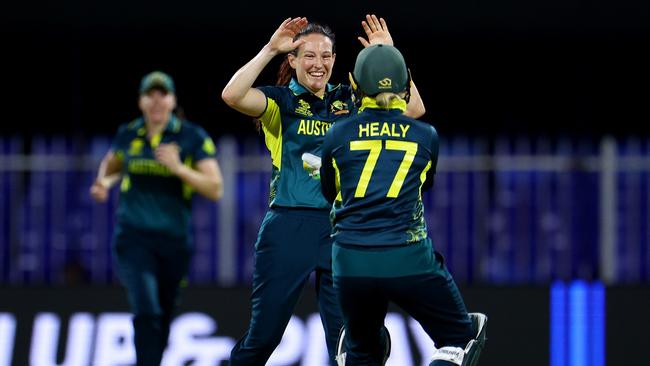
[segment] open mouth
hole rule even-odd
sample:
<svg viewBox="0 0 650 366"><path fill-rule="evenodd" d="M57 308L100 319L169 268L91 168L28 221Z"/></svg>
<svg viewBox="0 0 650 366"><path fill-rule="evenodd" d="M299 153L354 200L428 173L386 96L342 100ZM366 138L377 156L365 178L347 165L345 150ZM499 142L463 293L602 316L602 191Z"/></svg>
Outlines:
<svg viewBox="0 0 650 366"><path fill-rule="evenodd" d="M323 71L316 71L314 72L309 72L308 75L312 78L322 78L327 74Z"/></svg>

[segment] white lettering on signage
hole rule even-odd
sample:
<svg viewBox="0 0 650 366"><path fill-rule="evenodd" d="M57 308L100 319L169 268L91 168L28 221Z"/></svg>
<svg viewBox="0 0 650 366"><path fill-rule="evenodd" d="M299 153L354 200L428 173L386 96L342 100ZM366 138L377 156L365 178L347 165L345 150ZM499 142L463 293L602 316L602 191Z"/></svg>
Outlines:
<svg viewBox="0 0 650 366"><path fill-rule="evenodd" d="M175 319L171 327L169 344L164 356L162 366L174 366L191 364L194 365L219 365L223 361L229 360L231 350L235 344L234 338L226 337L213 337L217 330L217 323L209 316L202 313L194 312L181 315Z"/></svg>
<svg viewBox="0 0 650 366"><path fill-rule="evenodd" d="M385 319L385 325L390 334L392 346L391 354L385 366L411 366L413 363L408 340L408 332L407 332L403 316L396 313L388 313Z"/></svg>
<svg viewBox="0 0 650 366"><path fill-rule="evenodd" d="M96 315L85 313L72 313L68 324L67 339L61 338L61 316L54 313L37 313L34 320L29 355L29 364L35 365L78 366L101 366L135 364L135 352L133 344L132 314L107 312ZM186 364L201 365L217 365L227 361L236 339L228 336L216 336L218 329L216 320L206 313L193 312L180 315L172 322L169 343L162 362L162 366L174 366ZM299 364L303 366L328 366L328 356L323 329L319 314L313 312L304 321L296 316L292 316L279 345L270 358L268 365L282 365ZM413 350L421 355L423 366L435 351L433 343L415 320L396 313L388 313L385 323L391 335L392 349L387 366L413 366ZM14 342L18 325L14 315L10 313L0 313L0 366L10 366L15 355ZM65 345L65 352L57 363L57 350L60 344ZM409 341L411 335L418 348L411 350Z"/></svg>
<svg viewBox="0 0 650 366"><path fill-rule="evenodd" d="M303 323L300 319L294 315L290 319L289 323L284 332L281 342L272 354L266 365L273 366L290 365L298 362L305 346L304 341L305 341L304 336L305 331Z"/></svg>
<svg viewBox="0 0 650 366"><path fill-rule="evenodd" d="M412 318L409 318L408 323L409 323L409 327L416 345L421 356L422 361L421 366L427 366L429 361L433 356L436 350L434 343L428 336L422 327L419 322Z"/></svg>
<svg viewBox="0 0 650 366"><path fill-rule="evenodd" d="M312 344L308 346L307 342L305 342L304 353L302 359L301 366L322 365L328 365L328 355L327 348L318 345L324 345L326 344L324 331L321 319L319 314L315 313L309 316L306 321L307 327L307 332L304 338Z"/></svg>
<svg viewBox="0 0 650 366"><path fill-rule="evenodd" d="M133 342L133 334L132 315L127 313L103 313L99 315L97 322L97 337L95 343L95 355L93 365L101 366L129 364L134 364L136 360Z"/></svg>
<svg viewBox="0 0 650 366"><path fill-rule="evenodd" d="M57 348L59 343L60 325L61 321L57 315L53 313L37 313L34 323L30 355L31 364L36 365L84 366L89 364L94 328L94 321L92 315L87 313L77 313L72 316L69 323L68 336L64 360L61 364L57 364Z"/></svg>
<svg viewBox="0 0 650 366"><path fill-rule="evenodd" d="M8 313L0 313L0 366L10 366L12 361L14 342L15 333L16 327L16 319L12 314Z"/></svg>

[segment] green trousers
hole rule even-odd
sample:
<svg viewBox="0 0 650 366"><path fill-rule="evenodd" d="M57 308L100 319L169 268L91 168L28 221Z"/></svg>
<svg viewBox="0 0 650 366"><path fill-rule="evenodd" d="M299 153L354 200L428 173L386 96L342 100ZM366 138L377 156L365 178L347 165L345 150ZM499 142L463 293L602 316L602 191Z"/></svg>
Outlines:
<svg viewBox="0 0 650 366"><path fill-rule="evenodd" d="M170 327L179 298L180 283L187 274L192 251L188 238L171 237L155 233L151 233L120 227L116 230L113 249L120 280L126 289L131 310L133 314L134 338L137 362L137 366L159 366L169 337Z"/></svg>
<svg viewBox="0 0 650 366"><path fill-rule="evenodd" d="M336 343L339 331L342 325L342 317L333 286L331 267L331 257L332 241L330 237L331 227L328 211L290 208L273 208L267 213L260 229L255 249L255 263L251 301L252 305L252 313L248 330L232 350L229 364L237 366L257 366L264 365L280 341L304 285L312 272L316 272L316 287L319 309L325 332L330 361L334 365Z"/></svg>
<svg viewBox="0 0 650 366"><path fill-rule="evenodd" d="M380 366L384 355L382 336L382 330L389 303L393 302L418 321L424 330L438 347L450 346L463 347L474 337L474 331L462 297L452 277L446 269L442 256L436 252L432 252L431 261L431 271L422 274L393 277L359 277L335 276L334 279L344 317L346 333L345 341L346 357L346 365ZM397 255L389 250L373 253L386 255L386 264L391 260L399 260ZM408 267L408 261L401 264ZM357 259L363 258L357 255Z"/></svg>

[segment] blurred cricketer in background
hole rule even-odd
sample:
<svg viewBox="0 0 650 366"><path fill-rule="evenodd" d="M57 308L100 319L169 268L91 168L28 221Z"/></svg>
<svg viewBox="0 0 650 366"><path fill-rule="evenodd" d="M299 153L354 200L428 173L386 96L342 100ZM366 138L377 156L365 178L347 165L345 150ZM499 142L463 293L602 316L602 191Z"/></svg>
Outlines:
<svg viewBox="0 0 650 366"><path fill-rule="evenodd" d="M215 156L216 150L212 140L201 127L178 117L173 112L176 106L175 85L170 75L156 71L145 76L141 81L139 103L142 116L119 127L111 148L101 162L97 178L89 191L96 202L106 202L110 187L121 180L120 195L113 246L119 277L126 288L133 315L135 349L138 366L159 365L168 340L170 326L178 300L181 281L186 276L193 251L190 220L192 195L195 191L212 200L217 201L223 193L221 172Z"/></svg>

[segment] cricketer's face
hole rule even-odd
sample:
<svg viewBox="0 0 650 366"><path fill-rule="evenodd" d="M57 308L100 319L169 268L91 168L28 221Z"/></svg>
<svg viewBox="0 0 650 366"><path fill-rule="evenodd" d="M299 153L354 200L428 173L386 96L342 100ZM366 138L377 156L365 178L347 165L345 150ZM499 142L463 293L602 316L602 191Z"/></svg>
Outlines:
<svg viewBox="0 0 650 366"><path fill-rule="evenodd" d="M321 34L313 33L302 37L305 42L298 47L296 54L289 54L288 59L291 66L296 71L296 75L298 82L314 94L320 96L324 94L326 87L331 75L335 60L335 53L333 53L333 45L331 39Z"/></svg>
<svg viewBox="0 0 650 366"><path fill-rule="evenodd" d="M142 94L139 99L139 107L143 114L146 122L155 126L167 123L173 110L176 106L176 98L174 94L158 89L154 88Z"/></svg>

